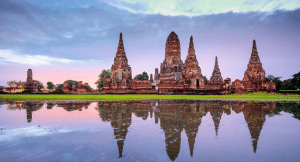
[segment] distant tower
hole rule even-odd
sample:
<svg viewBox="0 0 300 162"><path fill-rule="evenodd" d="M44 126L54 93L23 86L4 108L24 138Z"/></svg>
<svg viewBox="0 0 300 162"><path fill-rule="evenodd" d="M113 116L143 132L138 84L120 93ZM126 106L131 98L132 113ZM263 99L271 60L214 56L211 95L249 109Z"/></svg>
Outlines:
<svg viewBox="0 0 300 162"><path fill-rule="evenodd" d="M32 80L33 76L32 75L32 69L28 69L27 74L27 82L33 81Z"/></svg>
<svg viewBox="0 0 300 162"><path fill-rule="evenodd" d="M217 56L215 58L215 64L214 69L212 75L210 79L210 81L214 82L223 83L223 78L221 77L221 73L219 68Z"/></svg>

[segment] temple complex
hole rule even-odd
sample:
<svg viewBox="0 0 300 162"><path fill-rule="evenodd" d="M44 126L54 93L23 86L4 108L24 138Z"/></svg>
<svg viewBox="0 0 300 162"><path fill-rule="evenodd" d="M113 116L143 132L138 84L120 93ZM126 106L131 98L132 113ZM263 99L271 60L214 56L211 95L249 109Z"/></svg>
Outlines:
<svg viewBox="0 0 300 162"><path fill-rule="evenodd" d="M251 56L246 70L244 74L244 77L242 81L238 80L237 79L234 83L234 88L236 93L240 93L250 91L258 92L259 91L276 91L275 84L265 77L265 72L263 68L262 69L262 64L258 55L256 44L256 40L253 40L253 44Z"/></svg>
<svg viewBox="0 0 300 162"><path fill-rule="evenodd" d="M155 74L154 82L158 82L160 83L155 85L158 87L158 93L161 94L205 94L209 93L214 94L219 94L223 93L224 87L217 59L217 56L216 58L214 70L211 79L211 81L205 82L201 72L201 68L199 67L194 48L193 38L191 35L189 45L188 54L184 64L183 64L181 60L180 43L179 39L175 32L172 31L167 39L166 43L165 54L165 58L161 66L161 70L159 74ZM206 91L210 89L212 91ZM230 85L231 81L227 86Z"/></svg>

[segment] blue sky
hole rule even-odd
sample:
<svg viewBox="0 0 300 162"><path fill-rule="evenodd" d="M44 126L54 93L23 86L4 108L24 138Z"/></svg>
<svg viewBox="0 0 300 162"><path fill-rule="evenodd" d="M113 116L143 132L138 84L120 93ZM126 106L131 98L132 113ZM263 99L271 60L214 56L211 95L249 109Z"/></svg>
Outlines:
<svg viewBox="0 0 300 162"><path fill-rule="evenodd" d="M225 1L189 1L177 0L171 1L147 0L112 0L108 1L100 0L72 1L50 0L25 0L21 1L7 0L0 0L0 85L6 86L6 82L12 80L26 80L26 72L30 67L33 71L33 78L42 82L53 81L56 85L68 79L79 80L88 83L95 88L94 83L103 69L110 69L117 50L119 35L122 31L125 50L129 63L132 68L133 76L145 71L154 74L155 68L159 68L165 54L165 45L168 35L173 31L177 33L181 44L181 54L183 62L187 55L190 35L193 35L196 54L203 75L210 77L214 66L214 59L217 55L221 72L223 78L242 79L250 57L253 39L257 40L257 47L260 58L267 75L282 76L282 79L287 79L300 71L299 61L300 57L300 1L293 0L261 1L232 1L225 3Z"/></svg>

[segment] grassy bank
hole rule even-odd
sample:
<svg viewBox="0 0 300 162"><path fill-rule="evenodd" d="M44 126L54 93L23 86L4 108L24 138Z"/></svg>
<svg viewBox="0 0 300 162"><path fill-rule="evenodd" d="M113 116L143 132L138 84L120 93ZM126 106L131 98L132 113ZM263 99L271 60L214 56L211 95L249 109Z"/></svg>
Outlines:
<svg viewBox="0 0 300 162"><path fill-rule="evenodd" d="M55 94L43 95L33 94L35 95L29 94L0 94L0 101L11 101L32 100L76 100L107 101L116 101L129 100L152 99L181 99L204 100L226 100L251 101L268 102L291 101L296 101L300 102L300 95L287 95L275 93L251 93L247 94L243 94L223 95L146 95L139 94L135 95L71 95L65 94L67 95Z"/></svg>

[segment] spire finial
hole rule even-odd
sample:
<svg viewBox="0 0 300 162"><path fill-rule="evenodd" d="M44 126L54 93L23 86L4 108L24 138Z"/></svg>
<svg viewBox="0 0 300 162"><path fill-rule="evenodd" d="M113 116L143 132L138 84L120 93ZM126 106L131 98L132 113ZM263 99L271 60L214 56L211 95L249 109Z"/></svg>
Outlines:
<svg viewBox="0 0 300 162"><path fill-rule="evenodd" d="M119 42L117 53L117 56L125 56L125 51L123 43L122 34L123 33L120 33Z"/></svg>

